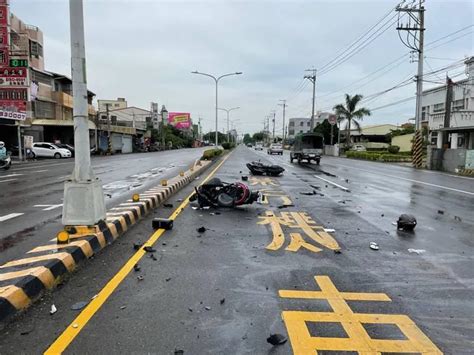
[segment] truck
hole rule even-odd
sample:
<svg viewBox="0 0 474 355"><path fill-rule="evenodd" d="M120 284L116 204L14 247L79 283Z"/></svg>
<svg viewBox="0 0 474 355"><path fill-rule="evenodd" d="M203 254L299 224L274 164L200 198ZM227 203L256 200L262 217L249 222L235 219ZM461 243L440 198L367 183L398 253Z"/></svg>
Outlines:
<svg viewBox="0 0 474 355"><path fill-rule="evenodd" d="M290 153L290 162L293 163L293 160L297 160L298 164L300 164L304 161L311 164L311 161L315 161L318 166L320 164L321 156L323 152L324 142L324 136L319 133L303 133L295 137L295 140Z"/></svg>

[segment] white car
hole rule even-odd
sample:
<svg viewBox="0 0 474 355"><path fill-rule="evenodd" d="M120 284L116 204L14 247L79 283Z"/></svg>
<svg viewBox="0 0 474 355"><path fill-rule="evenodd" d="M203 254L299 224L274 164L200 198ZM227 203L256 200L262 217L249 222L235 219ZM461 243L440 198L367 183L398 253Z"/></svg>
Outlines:
<svg viewBox="0 0 474 355"><path fill-rule="evenodd" d="M267 154L272 155L274 154L283 155L283 146L280 144L276 143L272 143L267 150Z"/></svg>
<svg viewBox="0 0 474 355"><path fill-rule="evenodd" d="M262 150L263 152L263 144L259 143L256 143L255 148L253 149L258 150Z"/></svg>
<svg viewBox="0 0 474 355"><path fill-rule="evenodd" d="M71 152L67 149L57 147L55 144L44 142L37 142L33 144L32 150L33 157L43 157L59 159L62 158L69 158L72 156Z"/></svg>
<svg viewBox="0 0 474 355"><path fill-rule="evenodd" d="M366 147L364 145L360 144L355 144L352 148L353 151L366 151Z"/></svg>

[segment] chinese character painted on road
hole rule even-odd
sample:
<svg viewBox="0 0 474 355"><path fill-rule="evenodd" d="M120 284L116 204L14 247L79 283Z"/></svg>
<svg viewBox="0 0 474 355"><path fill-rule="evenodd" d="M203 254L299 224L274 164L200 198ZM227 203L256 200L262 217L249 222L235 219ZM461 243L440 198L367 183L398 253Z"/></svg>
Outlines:
<svg viewBox="0 0 474 355"><path fill-rule="evenodd" d="M305 236L311 239L311 241L332 250L340 250L339 244L329 233L325 232L323 226L317 226L315 221L304 212L282 212L279 217L272 211L266 211L265 216L259 218L262 220L256 223L263 225L270 225L273 235L273 241L265 248L269 250L279 250L283 245L285 241L284 231L282 226L292 229L298 230L303 232ZM284 249L288 251L297 252L301 247L313 252L320 252L322 249L306 241L301 234L295 231L294 233L290 233L290 244Z"/></svg>
<svg viewBox="0 0 474 355"><path fill-rule="evenodd" d="M249 180L250 185L253 186L257 185L268 186L279 186L277 182L274 180L268 177L250 177Z"/></svg>
<svg viewBox="0 0 474 355"><path fill-rule="evenodd" d="M262 189L264 190L260 190L260 191L265 197L262 202L262 204L268 204L269 202L269 197L271 198L275 197L280 199L283 206L288 206L293 205L293 203L289 196L284 192L280 190Z"/></svg>
<svg viewBox="0 0 474 355"><path fill-rule="evenodd" d="M311 299L326 300L332 308L332 312L286 311L282 311L282 316L287 329L293 351L295 355L308 354L314 354L320 351L334 351L355 352L363 354L402 353L443 354L407 315L354 313L346 301L392 301L385 293L340 292L328 276L316 276L315 280L321 291L278 290L280 298L301 299ZM321 326L330 326L335 323L339 324L345 333L346 337L330 337L319 333L311 334L308 327L311 323ZM376 338L372 338L365 327L397 327L402 339L394 340L390 331L382 339L378 334Z"/></svg>

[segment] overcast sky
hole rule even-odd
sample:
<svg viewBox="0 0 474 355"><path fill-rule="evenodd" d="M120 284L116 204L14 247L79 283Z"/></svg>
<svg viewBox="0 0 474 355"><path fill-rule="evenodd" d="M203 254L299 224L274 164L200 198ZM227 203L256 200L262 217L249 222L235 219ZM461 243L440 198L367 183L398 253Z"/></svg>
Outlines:
<svg viewBox="0 0 474 355"><path fill-rule="evenodd" d="M86 48L89 89L96 93L98 99L126 98L129 105L149 109L151 100L163 104L171 111L190 112L194 120L201 116L204 132L214 128L214 82L209 78L189 73L195 70L219 75L242 70L243 75L222 79L219 86L219 105L226 108L240 106L240 110L231 112L231 119L238 119L237 127L241 133L260 131L263 127L263 118L276 109L277 131L281 131L282 108L277 105L279 99L288 99L287 117L303 117L311 114L311 85L302 81L305 69L313 67L321 69L350 44L386 15L398 2L389 0L363 1L348 0L306 1L196 1L92 0L85 3ZM410 51L401 43L394 25L350 59L317 78L316 110L328 111L334 104L342 102L344 93L369 95L390 88L415 74L417 63L411 63L408 56L364 80L360 80ZM26 23L38 26L43 31L46 69L70 75L69 19L68 0L11 0L11 10ZM472 0L427 0L425 42L429 43L474 23L474 6ZM474 39L471 27L431 45L432 49L426 52L425 72L444 67L473 54ZM373 111L373 116L364 120L364 124L389 123L402 123L414 116L415 100ZM375 108L412 96L416 90L414 83L367 102L367 108ZM442 82L447 72L441 72L429 80ZM219 129L225 128L225 113L220 111ZM463 67L450 70L449 75L461 74ZM437 84L425 83L428 87Z"/></svg>

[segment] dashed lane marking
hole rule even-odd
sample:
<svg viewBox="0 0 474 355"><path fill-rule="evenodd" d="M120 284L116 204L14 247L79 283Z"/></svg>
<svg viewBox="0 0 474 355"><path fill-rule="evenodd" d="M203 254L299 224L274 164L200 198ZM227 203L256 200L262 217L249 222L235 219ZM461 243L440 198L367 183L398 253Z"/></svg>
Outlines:
<svg viewBox="0 0 474 355"><path fill-rule="evenodd" d="M349 189L343 186L333 182L327 179L320 177L316 175L312 175L316 178L326 182L339 188L345 191L350 191Z"/></svg>
<svg viewBox="0 0 474 355"><path fill-rule="evenodd" d="M18 217L24 214L25 213L12 213L7 215L1 216L0 217L0 222L3 222L8 220L14 218Z"/></svg>
<svg viewBox="0 0 474 355"><path fill-rule="evenodd" d="M21 176L24 174L19 174L13 173L15 174L1 175L0 174L0 179L6 178L9 177L14 177Z"/></svg>
<svg viewBox="0 0 474 355"><path fill-rule="evenodd" d="M98 294L82 311L44 353L45 355L58 354L63 353L64 351L79 334L91 319L118 287L132 270L134 266L146 253L141 247L110 280ZM185 208L189 203L189 198L194 194L194 190L174 211L169 218L174 221ZM164 229L157 229L150 237L143 246L153 246L165 231ZM230 153L213 169L201 183L202 184L209 180L232 154Z"/></svg>
<svg viewBox="0 0 474 355"><path fill-rule="evenodd" d="M42 208L43 211L49 211L63 206L63 204L56 204L52 205L44 204L38 204L40 205L35 205L32 207Z"/></svg>

